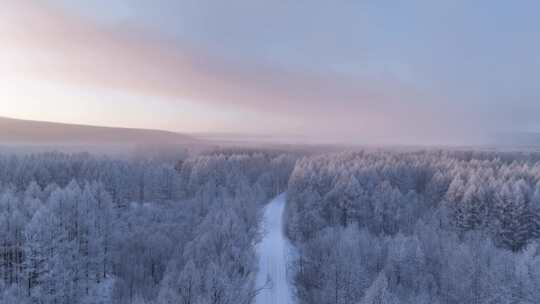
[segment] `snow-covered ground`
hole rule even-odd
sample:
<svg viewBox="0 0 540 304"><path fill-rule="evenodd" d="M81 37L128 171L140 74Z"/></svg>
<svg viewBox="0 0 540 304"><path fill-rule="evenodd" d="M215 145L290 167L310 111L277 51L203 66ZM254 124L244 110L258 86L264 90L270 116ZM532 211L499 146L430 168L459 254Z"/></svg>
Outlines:
<svg viewBox="0 0 540 304"><path fill-rule="evenodd" d="M265 209L263 226L265 234L262 240L258 245L257 250L259 257L259 271L257 277L257 286L261 286L268 285L256 296L256 304L293 304L292 287L287 277L287 265L293 251L292 247L283 233L283 214L286 198L285 194L281 194L272 200Z"/></svg>

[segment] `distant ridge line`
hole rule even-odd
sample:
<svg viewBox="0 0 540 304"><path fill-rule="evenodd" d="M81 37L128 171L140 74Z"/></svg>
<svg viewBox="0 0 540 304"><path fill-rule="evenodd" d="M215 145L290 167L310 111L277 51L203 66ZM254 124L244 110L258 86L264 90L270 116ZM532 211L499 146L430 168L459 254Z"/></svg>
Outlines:
<svg viewBox="0 0 540 304"><path fill-rule="evenodd" d="M0 117L0 143L40 143L107 144L174 144L197 143L201 141L193 137L179 133L168 131L148 129L117 127L99 126L39 121L18 119L5 117Z"/></svg>

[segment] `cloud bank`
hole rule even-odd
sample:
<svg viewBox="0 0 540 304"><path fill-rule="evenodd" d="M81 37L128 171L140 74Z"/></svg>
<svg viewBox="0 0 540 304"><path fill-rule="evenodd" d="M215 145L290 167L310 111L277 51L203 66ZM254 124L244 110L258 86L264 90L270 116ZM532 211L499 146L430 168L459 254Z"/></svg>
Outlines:
<svg viewBox="0 0 540 304"><path fill-rule="evenodd" d="M184 99L211 105L236 107L277 117L285 116L292 122L290 127L279 126L279 130L286 129L289 133L304 134L326 140L366 143L459 143L478 141L484 134L481 126L472 122L466 111L440 101L441 97L418 89L391 78L347 77L337 73L327 73L299 71L282 66L229 58L189 44L170 39L145 29L121 25L115 27L96 23L54 6L28 1L8 1L0 14L0 39L3 51L1 62L4 67L3 73L15 73L22 78L42 79L85 88L113 88L157 98ZM254 127L246 125L245 131Z"/></svg>

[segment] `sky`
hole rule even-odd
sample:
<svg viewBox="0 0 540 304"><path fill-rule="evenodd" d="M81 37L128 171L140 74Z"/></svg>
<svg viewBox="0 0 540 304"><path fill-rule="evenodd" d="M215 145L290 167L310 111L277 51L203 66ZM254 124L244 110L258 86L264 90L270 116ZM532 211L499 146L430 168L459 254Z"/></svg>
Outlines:
<svg viewBox="0 0 540 304"><path fill-rule="evenodd" d="M404 0L389 1L257 0L212 1L208 0L84 0L0 0L0 107L0 115L18 118L98 125L160 129L189 133L240 133L307 137L325 141L358 143L457 144L479 143L499 132L540 132L540 88L538 84L540 65L540 21L537 17L539 1L459 0L452 1Z"/></svg>

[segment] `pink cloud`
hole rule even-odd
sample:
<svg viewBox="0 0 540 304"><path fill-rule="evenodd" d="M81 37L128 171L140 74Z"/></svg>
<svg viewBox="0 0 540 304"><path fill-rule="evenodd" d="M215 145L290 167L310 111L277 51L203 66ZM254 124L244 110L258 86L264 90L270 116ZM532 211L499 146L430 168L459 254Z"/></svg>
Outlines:
<svg viewBox="0 0 540 304"><path fill-rule="evenodd" d="M124 90L136 94L186 99L210 104L231 105L274 115L286 114L303 122L303 130L290 130L330 137L339 134L343 136L369 140L374 138L401 137L411 134L422 138L449 132L443 120L444 115L435 116L436 111L409 101L427 97L392 80L379 81L346 79L335 75L317 75L291 71L280 68L234 61L211 56L202 50L162 39L141 29L119 28L105 28L56 8L27 1L9 1L0 15L0 35L2 47L8 47L24 54L16 65L29 77L55 81L82 87L104 87Z"/></svg>

